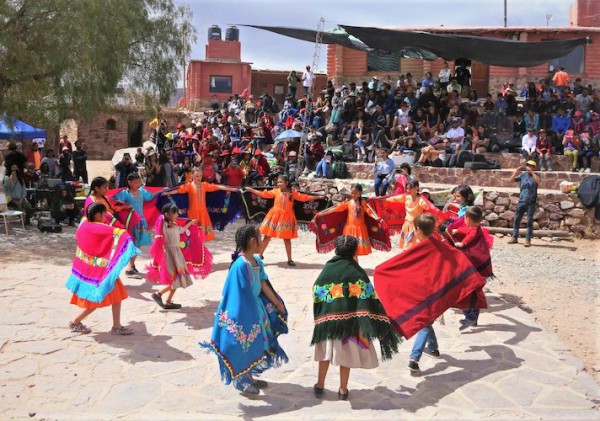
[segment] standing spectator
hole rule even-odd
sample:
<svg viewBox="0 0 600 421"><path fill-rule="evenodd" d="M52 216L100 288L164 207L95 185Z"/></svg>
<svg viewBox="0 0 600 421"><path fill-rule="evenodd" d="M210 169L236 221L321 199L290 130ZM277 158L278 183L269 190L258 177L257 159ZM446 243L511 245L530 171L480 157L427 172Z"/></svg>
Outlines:
<svg viewBox="0 0 600 421"><path fill-rule="evenodd" d="M457 80L458 84L465 88L465 87L468 88L470 86L471 74L468 68L462 63L461 63L456 67L455 72L455 76Z"/></svg>
<svg viewBox="0 0 600 421"><path fill-rule="evenodd" d="M295 100L297 91L298 78L296 72L297 71L292 70L288 76L287 78L288 86L288 96Z"/></svg>
<svg viewBox="0 0 600 421"><path fill-rule="evenodd" d="M60 177L63 181L73 181L73 174L71 170L71 161L72 159L71 154L71 150L66 146L62 148L62 152L59 158Z"/></svg>
<svg viewBox="0 0 600 421"><path fill-rule="evenodd" d="M24 154L19 151L16 142L10 141L8 147L8 153L6 154L4 164L6 168L6 175L10 177L12 169L15 164L18 170L22 171L24 170L27 159Z"/></svg>
<svg viewBox="0 0 600 421"><path fill-rule="evenodd" d="M137 148L136 154L135 157L135 164L138 166L144 166L145 161L145 157L143 153L142 148ZM76 145L77 147L77 143L76 141ZM87 156L86 154L86 158L87 160ZM79 151L79 146L78 149Z"/></svg>
<svg viewBox="0 0 600 421"><path fill-rule="evenodd" d="M303 73L302 80L304 95L308 99L310 94L312 98L312 90L315 76L313 71L311 69L310 65L306 65L306 71Z"/></svg>
<svg viewBox="0 0 600 421"><path fill-rule="evenodd" d="M70 153L73 151L73 147L72 143L68 140L68 137L65 133L61 139L59 143L59 150L62 151L65 147L68 148Z"/></svg>
<svg viewBox="0 0 600 421"><path fill-rule="evenodd" d="M564 67L561 67L559 71L554 74L552 81L553 79L554 84L558 90L562 93L563 93L565 88L569 86L568 85L570 80L568 75Z"/></svg>
<svg viewBox="0 0 600 421"><path fill-rule="evenodd" d="M448 62L444 61L443 66L438 75L439 84L441 89L444 90L446 89L449 83L451 76L451 70L449 69Z"/></svg>
<svg viewBox="0 0 600 421"><path fill-rule="evenodd" d="M34 142L32 142L30 151L26 154L27 163L32 164L33 164L35 170L39 170L41 165L42 158L41 153L40 153L38 144Z"/></svg>
<svg viewBox="0 0 600 421"><path fill-rule="evenodd" d="M88 184L87 159L87 152L83 148L82 141L78 139L75 143L76 150L74 151L72 155L74 170L74 177L75 181L79 181L80 177L83 181L83 183ZM140 152L141 154L141 148L138 148L138 154L136 154L136 160ZM143 153L142 155L142 166L143 164Z"/></svg>
<svg viewBox="0 0 600 421"><path fill-rule="evenodd" d="M121 162L115 165L115 169L119 172L118 176L116 180L116 187L119 188L127 187L127 178L130 173L136 172L136 168L133 166L131 158L129 153L125 153L122 158Z"/></svg>
<svg viewBox="0 0 600 421"><path fill-rule="evenodd" d="M42 160L42 164L46 163L48 165L49 173L49 178L57 178L59 173L60 173L60 169L58 160L55 156L53 149L47 149L45 156Z"/></svg>
<svg viewBox="0 0 600 421"><path fill-rule="evenodd" d="M514 244L518 243L518 239L520 224L525 212L527 212L527 232L524 247L530 247L533 234L534 213L536 209L537 195L537 189L540 182L540 177L534 171L537 164L533 161L527 161L525 169L517 168L511 176L510 179L511 182L515 181L519 183L520 187L520 192L519 199L514 217L512 237L507 244Z"/></svg>

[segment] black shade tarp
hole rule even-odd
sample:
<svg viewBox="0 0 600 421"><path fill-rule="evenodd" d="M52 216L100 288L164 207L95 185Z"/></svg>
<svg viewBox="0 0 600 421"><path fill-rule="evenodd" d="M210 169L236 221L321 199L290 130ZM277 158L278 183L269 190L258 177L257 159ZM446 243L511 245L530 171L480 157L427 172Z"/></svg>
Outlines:
<svg viewBox="0 0 600 421"><path fill-rule="evenodd" d="M455 34L442 34L418 31L400 31L387 29L341 25L347 34L322 32L322 43L327 44L335 44L362 50L370 49L382 52L396 53L405 58L432 60L440 57L447 60L455 60L461 58L469 59L486 64L507 67L528 67L546 63L553 59L565 56L579 46L587 44L588 38L527 42L496 38ZM265 30L304 41L315 42L317 31L308 29L251 25L240 25Z"/></svg>

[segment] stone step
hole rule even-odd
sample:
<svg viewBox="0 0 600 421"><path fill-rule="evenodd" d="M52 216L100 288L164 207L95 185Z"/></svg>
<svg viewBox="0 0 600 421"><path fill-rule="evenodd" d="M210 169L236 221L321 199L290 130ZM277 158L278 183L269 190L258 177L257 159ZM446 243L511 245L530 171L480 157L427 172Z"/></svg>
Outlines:
<svg viewBox="0 0 600 421"><path fill-rule="evenodd" d="M412 175L422 183L434 183L451 185L466 184L474 186L507 187L515 187L516 183L509 181L514 169L485 170L474 170L462 168L453 168L422 166L412 166ZM541 183L539 187L543 189L558 190L561 182L566 181L576 183L580 183L583 179L591 174L566 171L550 171L546 172L538 172L541 177ZM373 178L373 164L357 163L347 163L348 169L352 178L363 179L369 179Z"/></svg>
<svg viewBox="0 0 600 421"><path fill-rule="evenodd" d="M499 152L501 153L484 153L483 155L489 160L494 160L499 162L502 169L513 169L522 165L524 161L523 156L517 153ZM551 155L552 166L552 170L557 171L571 171L572 168L569 159L563 155ZM592 170L595 172L600 172L600 158L594 157L592 160Z"/></svg>

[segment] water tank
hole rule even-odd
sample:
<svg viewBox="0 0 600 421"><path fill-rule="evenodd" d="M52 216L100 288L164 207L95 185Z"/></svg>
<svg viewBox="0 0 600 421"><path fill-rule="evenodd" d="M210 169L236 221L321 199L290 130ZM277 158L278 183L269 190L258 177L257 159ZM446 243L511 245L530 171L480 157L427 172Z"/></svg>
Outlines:
<svg viewBox="0 0 600 421"><path fill-rule="evenodd" d="M226 29L226 40L229 41L239 41L239 29L235 26L231 26Z"/></svg>
<svg viewBox="0 0 600 421"><path fill-rule="evenodd" d="M221 40L221 28L217 25L213 25L208 28L208 40Z"/></svg>

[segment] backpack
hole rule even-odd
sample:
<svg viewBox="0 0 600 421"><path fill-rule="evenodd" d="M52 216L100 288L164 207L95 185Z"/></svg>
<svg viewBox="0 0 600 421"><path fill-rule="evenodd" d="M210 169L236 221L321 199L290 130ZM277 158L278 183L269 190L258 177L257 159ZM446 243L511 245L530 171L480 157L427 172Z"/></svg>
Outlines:
<svg viewBox="0 0 600 421"><path fill-rule="evenodd" d="M341 160L335 160L332 167L334 175L334 178L344 179L349 177L349 173L348 168L345 162Z"/></svg>

